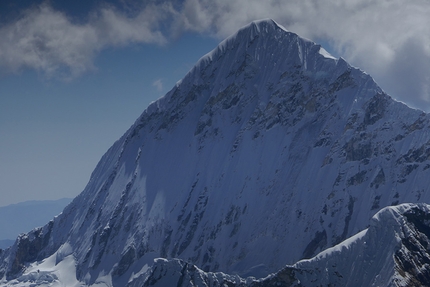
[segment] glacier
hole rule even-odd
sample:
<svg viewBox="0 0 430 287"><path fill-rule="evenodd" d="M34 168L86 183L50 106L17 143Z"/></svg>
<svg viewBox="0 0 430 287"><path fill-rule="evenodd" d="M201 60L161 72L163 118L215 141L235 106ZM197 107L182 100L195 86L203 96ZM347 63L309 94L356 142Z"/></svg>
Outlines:
<svg viewBox="0 0 430 287"><path fill-rule="evenodd" d="M8 286L30 273L42 262L57 259L42 272L55 284L64 275L54 273L57 265L74 266L75 284L90 286L125 286L148 273L156 258L164 258L169 262L188 262L203 272L224 272L239 282L250 276L261 278L298 262L305 266L308 259L327 249L368 228L372 217L382 208L409 202L429 202L430 142L429 115L394 100L382 90L368 74L329 54L319 45L288 31L272 20L261 20L247 25L199 60L189 73L163 97L149 105L127 132L107 151L94 170L86 187L60 214L44 226L19 236L13 246L1 252L0 286ZM67 250L66 255L57 256L61 250Z"/></svg>

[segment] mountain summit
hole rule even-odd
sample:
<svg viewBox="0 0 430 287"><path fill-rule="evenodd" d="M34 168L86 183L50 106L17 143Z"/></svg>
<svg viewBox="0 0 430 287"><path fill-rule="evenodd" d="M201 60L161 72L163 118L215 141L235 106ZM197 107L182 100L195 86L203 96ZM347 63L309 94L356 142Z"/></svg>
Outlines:
<svg viewBox="0 0 430 287"><path fill-rule="evenodd" d="M249 24L227 39L211 52L199 60L195 67L166 95L149 106L131 127L102 157L83 192L58 216L43 227L20 236L14 245L1 254L0 279L25 281L41 275L33 270L47 270L43 275L48 283L66 275L57 270L73 269L77 276L70 284L96 285L101 281L116 286L125 286L147 270L155 258L178 258L199 266L203 271L220 271L243 275L264 276L335 245L367 227L371 217L381 208L399 203L430 201L430 147L429 116L393 100L365 73L351 66L342 59L335 59L320 46L284 29L270 19Z"/></svg>

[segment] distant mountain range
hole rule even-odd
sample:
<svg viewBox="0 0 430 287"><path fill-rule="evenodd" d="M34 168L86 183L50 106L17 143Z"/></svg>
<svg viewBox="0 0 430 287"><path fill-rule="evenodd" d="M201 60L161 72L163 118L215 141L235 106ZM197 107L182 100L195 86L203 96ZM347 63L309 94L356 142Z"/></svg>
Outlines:
<svg viewBox="0 0 430 287"><path fill-rule="evenodd" d="M55 216L61 213L65 206L70 203L72 199L65 198L57 200L33 201L28 201L16 204L0 207L0 248L4 249L12 245L19 234L30 231L36 227L39 227L44 225Z"/></svg>
<svg viewBox="0 0 430 287"><path fill-rule="evenodd" d="M131 127L102 157L83 192L56 217L45 225L19 237L14 245L0 254L0 286L50 286L55 283L70 286L233 286L348 286L418 286L429 283L430 210L426 202L430 202L430 116L394 100L382 90L368 74L329 54L321 46L287 31L272 20L261 20L247 25L199 60L195 66L170 92L147 108Z"/></svg>

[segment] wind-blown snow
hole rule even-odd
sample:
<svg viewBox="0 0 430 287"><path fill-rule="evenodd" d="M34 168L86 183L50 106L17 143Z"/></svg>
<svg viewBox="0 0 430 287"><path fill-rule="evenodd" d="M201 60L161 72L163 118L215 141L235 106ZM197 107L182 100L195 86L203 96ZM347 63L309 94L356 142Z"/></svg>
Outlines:
<svg viewBox="0 0 430 287"><path fill-rule="evenodd" d="M337 60L336 59L335 57L334 57L322 47L321 47L319 51L320 54L326 58L331 59Z"/></svg>

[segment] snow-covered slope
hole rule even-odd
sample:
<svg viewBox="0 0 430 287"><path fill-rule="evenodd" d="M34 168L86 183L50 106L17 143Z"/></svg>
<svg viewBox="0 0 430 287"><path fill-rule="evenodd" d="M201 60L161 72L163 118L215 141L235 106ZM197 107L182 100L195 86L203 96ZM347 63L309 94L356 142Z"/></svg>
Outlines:
<svg viewBox="0 0 430 287"><path fill-rule="evenodd" d="M321 253L313 259L300 261L291 268L300 282L309 282L304 286L310 286L310 282L319 282L323 287L332 284L336 286L427 286L430 282L430 255L428 246L430 242L430 206L426 204L405 204L397 206L384 208L373 217L370 223L370 227L344 242Z"/></svg>
<svg viewBox="0 0 430 287"><path fill-rule="evenodd" d="M149 106L126 133L104 155L94 171L86 188L60 215L43 227L20 237L14 246L1 254L0 277L10 280L20 275L30 263L48 258L66 246L76 263L76 279L88 285L95 284L103 278L116 286L123 286L153 262L154 257L179 258L195 264L205 271L217 271L262 277L298 260L308 258L366 228L371 217L382 207L404 202L430 202L430 149L429 116L393 100L365 73L349 65L342 59L335 59L318 45L287 31L269 19L251 23L226 40L199 61L193 69L166 95Z"/></svg>
<svg viewBox="0 0 430 287"><path fill-rule="evenodd" d="M132 276L125 286L130 287L151 286L155 287L174 286L235 286L239 287L288 286L340 286L344 287L379 286L427 286L430 281L430 205L424 204L403 204L397 206L387 207L378 212L370 221L369 227L335 246L324 251L310 259L300 261L293 265L286 266L279 271L259 280L253 277L242 278L237 275L230 275L220 272L205 272L193 264L177 259L156 258L153 265L145 265ZM75 269L71 246L67 244L53 255L41 262L30 265L22 276L8 282L8 286L54 286L61 283L67 286L81 286L79 281L73 276ZM103 276L92 286L106 286L112 283L108 276Z"/></svg>
<svg viewBox="0 0 430 287"><path fill-rule="evenodd" d="M154 265L132 281L129 286L254 286L340 286L344 287L379 286L427 286L430 282L430 256L429 252L430 234L430 206L425 204L405 204L397 206L384 208L373 217L368 228L332 248L322 252L312 259L300 261L292 266L287 266L278 272L261 279L248 278L246 279L221 273L207 273L193 265L177 259L169 260L157 259Z"/></svg>

